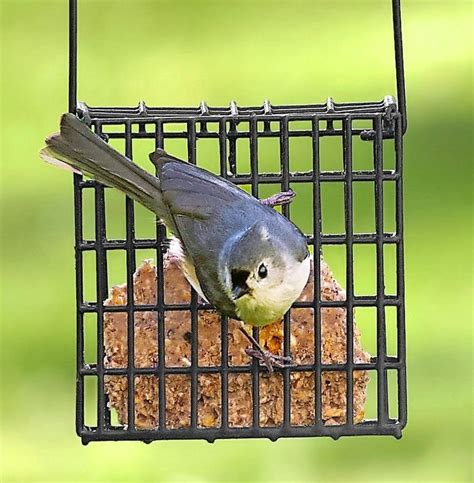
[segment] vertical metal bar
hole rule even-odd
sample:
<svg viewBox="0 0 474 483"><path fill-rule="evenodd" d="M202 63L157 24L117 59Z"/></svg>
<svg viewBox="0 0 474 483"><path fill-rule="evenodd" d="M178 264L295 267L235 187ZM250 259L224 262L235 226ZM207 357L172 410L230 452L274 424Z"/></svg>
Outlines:
<svg viewBox="0 0 474 483"><path fill-rule="evenodd" d="M407 125L406 100L405 83L404 62L402 33L401 16L401 4L400 0L392 0L392 11L393 21L394 39L395 59L398 105L402 118L402 133L406 133Z"/></svg>
<svg viewBox="0 0 474 483"><path fill-rule="evenodd" d="M403 239L404 235L403 218L403 126L402 128L403 119L395 118L395 143L396 171L398 175L396 183L396 230L399 241L397 245L397 297L400 302L397 308L397 354L401 364L398 373L398 413L399 421L402 427L406 426L407 418L407 398L406 375L406 348L405 325L405 311L404 260L404 250Z"/></svg>
<svg viewBox="0 0 474 483"><path fill-rule="evenodd" d="M104 190L104 186L99 183L95 183L95 208L96 222L95 227L96 259L97 281L96 279L97 307L97 353L98 397L97 404L98 426L98 433L102 433L105 425L105 402L104 379L104 316L103 303L107 296L107 254L103 244L106 239L106 222ZM100 135L101 127L100 122L95 122L95 127L96 133Z"/></svg>
<svg viewBox="0 0 474 483"><path fill-rule="evenodd" d="M353 312L354 290L353 265L353 214L352 181L352 118L348 114L343 120L343 152L345 176L344 190L345 204L346 257L346 356L347 354L346 363L346 421L347 425L353 425L353 366L354 362L353 355Z"/></svg>
<svg viewBox="0 0 474 483"><path fill-rule="evenodd" d="M375 175L375 210L376 232L376 252L377 274L377 294L376 299L377 321L377 396L378 420L379 424L385 424L388 419L387 373L385 368L386 346L385 310L384 303L384 257L383 234L383 207L384 203L383 192L383 142L382 119L380 115L377 115L374 120L374 128L375 132L374 145Z"/></svg>
<svg viewBox="0 0 474 483"><path fill-rule="evenodd" d="M254 429L260 427L260 366L259 361L253 358L252 363L252 425ZM259 336L259 328L253 327L252 331L252 335L256 341L260 341Z"/></svg>
<svg viewBox="0 0 474 483"><path fill-rule="evenodd" d="M70 113L74 113L76 109L77 99L77 0L69 0L69 65L68 88L68 109Z"/></svg>
<svg viewBox="0 0 474 483"><path fill-rule="evenodd" d="M134 297L133 276L136 268L134 246L135 233L134 220L134 207L133 200L126 196L125 204L126 218L126 256L127 278L127 350L128 354L127 365L128 397L127 401L128 421L128 431L134 431L135 427L135 346L134 340L135 338L134 307ZM133 160L131 128L131 123L127 120L125 123L125 155L129 158Z"/></svg>
<svg viewBox="0 0 474 483"><path fill-rule="evenodd" d="M221 379L221 428L225 430L228 428L228 318L224 316L220 316L221 326L221 369L220 373Z"/></svg>
<svg viewBox="0 0 474 483"><path fill-rule="evenodd" d="M257 126L257 122L256 118L251 118L249 124L250 138L249 142L250 152L250 161L251 183L252 195L258 199L259 194L258 175L259 177L258 166L258 147ZM258 360L254 358L252 362L252 379L253 401L253 428L259 427L260 413L260 365ZM255 340L259 341L259 329L255 326L252 331Z"/></svg>
<svg viewBox="0 0 474 483"><path fill-rule="evenodd" d="M197 294L192 288L191 303L191 336L192 340L191 347L191 428L197 428L198 404L197 405L198 395L198 346L199 342L198 333L198 319L197 298ZM188 161L192 164L196 164L196 119L192 119L188 121Z"/></svg>
<svg viewBox="0 0 474 483"><path fill-rule="evenodd" d="M281 187L282 191L287 191L290 189L289 176L289 137L288 118L285 116L280 123L280 155L282 178ZM283 369L284 390L283 425L286 429L290 427L291 411L291 399L290 368L287 367ZM290 317L291 309L284 315L284 356L291 356L290 344L291 338L291 321ZM282 208L283 215L290 218L290 208L289 204L285 204Z"/></svg>
<svg viewBox="0 0 474 483"><path fill-rule="evenodd" d="M229 171L235 176L237 173L237 152L236 154L237 139L236 134L238 133L237 124L236 120L230 120L229 141L229 155L228 159L229 165Z"/></svg>
<svg viewBox="0 0 474 483"><path fill-rule="evenodd" d="M252 424L254 429L259 427L260 421L260 372L260 365L259 361L254 357L252 361L252 412ZM252 335L255 340L260 341L259 334L259 328L253 327L252 331Z"/></svg>
<svg viewBox="0 0 474 483"><path fill-rule="evenodd" d="M226 160L227 152L227 133L226 129L227 119L224 117L222 117L219 122L219 143L220 165L220 174L222 178L227 178L227 158Z"/></svg>
<svg viewBox="0 0 474 483"><path fill-rule="evenodd" d="M251 181L251 185L252 195L258 199L259 194L258 190L259 186L258 183L259 179L258 158L258 142L257 123L257 119L254 117L252 117L249 122L250 134L250 161Z"/></svg>
<svg viewBox="0 0 474 483"><path fill-rule="evenodd" d="M228 428L228 318L221 315L221 428L225 430ZM219 122L219 145L220 167L220 175L225 178L227 173L226 146L226 118L221 118Z"/></svg>
<svg viewBox="0 0 474 483"><path fill-rule="evenodd" d="M82 224L83 226L82 213L82 191L80 187L82 176L78 174L73 174L74 194L74 212L75 234L75 261L76 283L76 400L76 432L79 436L84 426L84 378L80 372L84 363L84 328L83 324L84 318L83 314L80 310L80 306L83 300L83 257L82 252L79 248L79 244L83 241ZM75 113L77 93L77 0L69 0L69 66L68 89L68 112Z"/></svg>
<svg viewBox="0 0 474 483"><path fill-rule="evenodd" d="M159 428L163 431L166 427L166 400L165 357L165 323L164 300L164 273L163 250L163 242L166 237L166 227L157 220L156 231L156 238L157 242L156 249L157 267L156 265L157 275L157 298L156 302L157 320L158 372L158 413ZM159 119L155 126L155 144L156 148L163 148L163 124Z"/></svg>
<svg viewBox="0 0 474 483"><path fill-rule="evenodd" d="M321 340L321 280L320 276L321 268L321 258L320 254L321 246L321 204L320 181L320 153L319 130L319 118L316 116L312 118L312 147L313 191L313 238L314 242L313 249L313 285L314 289L313 298L314 342L315 386L315 425L319 426L322 425L322 399Z"/></svg>
<svg viewBox="0 0 474 483"><path fill-rule="evenodd" d="M79 436L84 426L84 377L81 373L84 363L84 316L80 308L83 301L83 254L79 247L83 240L82 198L82 190L79 186L83 176L74 173L74 213L75 235L75 260L76 282L76 432Z"/></svg>
<svg viewBox="0 0 474 483"><path fill-rule="evenodd" d="M156 296L156 310L158 322L158 329L157 333L158 339L158 424L161 430L166 429L166 389L165 366L165 312L164 308L165 300L165 284L163 254L163 242L166 237L166 227L156 218L156 281L157 285ZM155 125L155 148L163 148L163 122L157 121ZM158 174L158 170L155 170L155 174Z"/></svg>
<svg viewBox="0 0 474 483"><path fill-rule="evenodd" d="M281 119L280 124L280 156L282 177L281 180L281 187L282 191L287 191L290 189L289 174L289 138L288 117L286 116ZM286 218L290 218L290 204L284 204L282 207L282 212Z"/></svg>

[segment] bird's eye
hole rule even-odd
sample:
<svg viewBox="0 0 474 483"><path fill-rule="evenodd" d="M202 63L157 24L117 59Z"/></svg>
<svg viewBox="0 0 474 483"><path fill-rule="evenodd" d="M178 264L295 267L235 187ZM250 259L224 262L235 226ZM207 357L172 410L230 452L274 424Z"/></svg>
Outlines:
<svg viewBox="0 0 474 483"><path fill-rule="evenodd" d="M267 267L262 263L259 267L258 272L259 277L262 278L262 279L267 277L268 273Z"/></svg>

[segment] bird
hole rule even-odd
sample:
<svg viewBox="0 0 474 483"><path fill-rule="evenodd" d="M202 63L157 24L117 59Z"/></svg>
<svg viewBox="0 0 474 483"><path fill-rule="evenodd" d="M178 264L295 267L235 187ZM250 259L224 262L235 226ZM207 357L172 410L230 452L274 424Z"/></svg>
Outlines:
<svg viewBox="0 0 474 483"><path fill-rule="evenodd" d="M274 209L274 205L288 203L294 195L292 191L280 193L265 200L259 200L224 178L171 155L159 147L148 156L156 168L156 175L151 174L117 151L74 114L66 113L61 116L60 131L46 138L46 146L39 153L44 161L91 177L103 184L118 189L153 212L172 234L170 246L186 279L201 297L215 307L222 315L240 321L240 329L255 347L247 350L248 354L260 360L271 373L274 367L284 367L291 362L291 357L279 356L267 351L244 329L244 324L261 327L280 320L299 296L306 284L310 273L310 255L305 237L294 223Z"/></svg>

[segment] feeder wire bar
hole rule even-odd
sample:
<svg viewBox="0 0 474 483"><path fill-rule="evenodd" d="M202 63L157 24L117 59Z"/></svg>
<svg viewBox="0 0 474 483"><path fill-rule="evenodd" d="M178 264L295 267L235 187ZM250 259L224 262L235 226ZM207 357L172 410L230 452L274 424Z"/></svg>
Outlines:
<svg viewBox="0 0 474 483"><path fill-rule="evenodd" d="M127 401L128 423L127 431L134 431L135 427L135 378L134 374L135 366L135 339L134 286L133 275L135 272L135 255L133 243L135 238L135 231L134 227L135 223L134 204L133 200L126 196L125 202L126 222L126 255L127 277L127 378L127 386L128 396ZM125 154L129 159L133 160L131 132L131 122L125 122Z"/></svg>
<svg viewBox="0 0 474 483"><path fill-rule="evenodd" d="M76 248L75 253L76 293L76 376L76 432L80 437L84 424L84 379L80 374L85 362L84 359L84 313L81 309L84 300L83 281L83 251L78 249L83 239L83 218L82 191L79 186L82 176L78 174L73 174L74 190L74 214L75 236L75 244Z"/></svg>
<svg viewBox="0 0 474 483"><path fill-rule="evenodd" d="M96 263L97 277L96 281L97 307L97 413L97 428L99 433L103 432L105 428L105 413L106 409L104 379L104 309L103 302L107 296L107 257L106 252L103 246L103 242L106 238L106 216L104 190L104 186L98 183L95 187L95 211L96 215L95 226L95 236L97 245L96 252ZM95 122L95 133L101 135L101 127L99 122Z"/></svg>
<svg viewBox="0 0 474 483"><path fill-rule="evenodd" d="M197 427L198 413L198 363L199 365L198 356L199 339L198 332L198 315L197 306L198 302L196 290L191 289L191 373L191 427L193 431ZM195 120L190 120L188 123L188 162L191 164L196 165L196 129Z"/></svg>
<svg viewBox="0 0 474 483"><path fill-rule="evenodd" d="M164 369L164 374L191 374L193 370L190 366L171 366ZM321 367L323 371L347 372L349 366L345 363L322 364ZM377 358L374 357L372 362L352 364L356 370L367 371L375 371L377 368ZM232 373L251 373L252 365L232 366L227 367L227 372ZM141 375L152 375L161 372L159 368L151 367L135 368L135 373ZM292 371L297 372L314 371L318 368L313 364L302 364L291 367ZM127 368L105 368L102 372L106 375L127 375ZM218 366L204 366L199 368L199 372L203 374L218 374L222 369ZM89 364L81 370L81 374L86 376L97 375L97 364ZM385 367L389 369L397 369L401 366L401 362L397 358L393 357L386 361Z"/></svg>
<svg viewBox="0 0 474 483"><path fill-rule="evenodd" d="M281 181L281 192L287 192L290 190L289 163L289 155L288 118L286 117L280 121L280 154L282 178ZM286 430L290 427L291 417L291 400L290 367L286 366L283 370L283 426ZM291 339L291 318L290 320L291 308L284 314L283 327L284 331L283 342L283 354L286 358L291 356L291 349L290 345ZM290 218L290 203L282 205L282 213L285 217Z"/></svg>
<svg viewBox="0 0 474 483"><path fill-rule="evenodd" d="M224 430L228 429L228 345L228 318L224 316L221 316L221 369L222 367L221 376L221 428ZM220 175L225 179L227 174L226 141L226 119L222 118L219 122L219 155Z"/></svg>
<svg viewBox="0 0 474 483"><path fill-rule="evenodd" d="M398 401L399 421L402 429L407 424L407 394L406 371L406 343L405 320L405 286L404 275L405 271L404 262L404 249L403 238L404 234L403 219L403 184L402 180L403 162L403 126L402 121L399 117L396 122L395 155L396 170L399 176L396 182L396 232L401 241L397 244L397 296L400 302L397 307L397 355L400 362L400 366L398 370Z"/></svg>
<svg viewBox="0 0 474 483"><path fill-rule="evenodd" d="M346 424L353 425L353 322L354 279L353 268L353 208L352 179L352 120L349 115L343 122L343 160L346 177L344 185L345 213L346 249L346 359L347 363L346 384Z"/></svg>
<svg viewBox="0 0 474 483"><path fill-rule="evenodd" d="M251 187L252 195L258 199L259 196L258 186L259 187L257 175L258 171L258 152L257 121L253 116L249 123L250 139L249 148L250 146ZM254 428L259 428L260 412L260 363L258 359L253 358L252 363L252 424ZM260 331L258 327L254 327L252 330L252 335L255 340L260 343ZM236 156L234 151L234 161Z"/></svg>
<svg viewBox="0 0 474 483"><path fill-rule="evenodd" d="M313 231L314 235L313 254L313 313L314 335L314 361L316 368L314 373L315 381L315 426L320 430L322 426L322 373L321 346L322 342L321 331L321 236L322 229L321 224L321 197L320 174L320 149L319 126L319 119L316 115L312 120L312 146L313 180Z"/></svg>
<svg viewBox="0 0 474 483"><path fill-rule="evenodd" d="M157 275L157 287L163 288L157 290L156 299L157 322L158 370L158 423L160 430L166 429L166 382L164 370L165 366L165 311L164 289L165 285L164 274L163 241L166 237L166 227L156 219L156 245L157 265L156 269ZM155 148L163 148L163 125L161 121L157 121L155 125ZM158 174L156 166L154 174Z"/></svg>

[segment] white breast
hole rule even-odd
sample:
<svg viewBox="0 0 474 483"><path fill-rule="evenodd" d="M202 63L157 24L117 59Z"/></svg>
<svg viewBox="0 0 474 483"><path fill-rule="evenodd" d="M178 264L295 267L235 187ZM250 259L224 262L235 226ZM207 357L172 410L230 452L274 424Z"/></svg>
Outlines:
<svg viewBox="0 0 474 483"><path fill-rule="evenodd" d="M190 259L186 257L181 243L179 239L175 237L172 237L170 242L169 255L177 260L181 270L190 284L197 293L207 302L207 300L204 295L197 277L195 269Z"/></svg>

